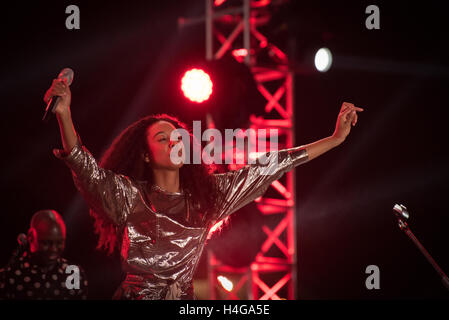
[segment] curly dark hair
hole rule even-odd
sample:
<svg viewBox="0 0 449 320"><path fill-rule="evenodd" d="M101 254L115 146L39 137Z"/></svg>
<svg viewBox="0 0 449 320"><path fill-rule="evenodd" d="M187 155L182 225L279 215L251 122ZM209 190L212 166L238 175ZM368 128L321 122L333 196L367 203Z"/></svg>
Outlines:
<svg viewBox="0 0 449 320"><path fill-rule="evenodd" d="M146 181L153 185L153 173L151 168L148 164L144 162L144 154L148 154L151 160L151 154L148 147L146 137L147 129L153 124L159 121L166 121L172 124L177 128L181 128L191 132L187 126L176 118L167 114L159 114L145 117L133 123L118 135L104 154L99 164L103 168L112 171L117 174L122 174L130 178L135 181ZM217 198L218 192L212 174L215 166L202 163L183 165L180 169L180 186L184 192L188 193L192 205L199 209L206 215L212 214L216 209ZM95 218L95 231L99 236L97 248L106 250L108 254L112 254L120 239L121 232L111 220L91 209L89 214ZM193 145L193 136L190 134L191 145Z"/></svg>

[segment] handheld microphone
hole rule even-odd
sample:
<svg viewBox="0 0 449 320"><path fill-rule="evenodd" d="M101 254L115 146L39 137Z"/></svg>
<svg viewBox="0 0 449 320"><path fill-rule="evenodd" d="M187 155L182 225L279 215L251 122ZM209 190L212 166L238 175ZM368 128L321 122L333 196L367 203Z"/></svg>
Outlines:
<svg viewBox="0 0 449 320"><path fill-rule="evenodd" d="M20 233L17 238L17 242L19 243L19 247L23 248L27 248L26 247L28 244L27 236L23 233Z"/></svg>
<svg viewBox="0 0 449 320"><path fill-rule="evenodd" d="M48 102L44 115L42 119L46 124L55 112L55 107L56 107L59 100L60 100L60 96L53 96ZM59 73L58 78L59 79L65 80L68 85L70 86L73 80L74 73L72 69L68 68L65 68Z"/></svg>
<svg viewBox="0 0 449 320"><path fill-rule="evenodd" d="M20 233L17 238L18 245L17 246L8 262L8 266L12 266L17 260L19 258L20 258L27 249L28 247L28 242L27 237L24 233Z"/></svg>

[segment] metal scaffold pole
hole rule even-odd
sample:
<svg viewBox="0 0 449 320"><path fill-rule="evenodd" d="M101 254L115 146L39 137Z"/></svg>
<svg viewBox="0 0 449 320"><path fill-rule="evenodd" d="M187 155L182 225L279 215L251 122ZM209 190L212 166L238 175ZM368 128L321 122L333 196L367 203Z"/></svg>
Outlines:
<svg viewBox="0 0 449 320"><path fill-rule="evenodd" d="M259 90L266 100L266 105L259 108L264 108L264 116L250 116L250 126L254 129L275 129L278 134L284 136L278 148L291 148L295 146L294 116L293 73L288 69L287 56L284 52L273 44L257 28L268 21L259 21L257 11L271 2L244 0L240 1L240 6L219 10L214 4L214 0L205 0L206 10L206 60L217 60L230 50L239 50L242 54L233 56L240 62L244 63L250 68ZM216 258L212 252L208 253L209 275L209 280L211 299L217 299L217 291L220 285L216 277L220 274L231 274L240 278L237 285L224 299L238 299L237 291L246 287L248 299L297 299L296 222L296 211L295 169L286 174L283 181L275 181L271 186L279 194L281 198L268 198L262 197L256 200L262 216L277 215L279 221L274 226L264 224L261 231L266 237L254 260L248 268L235 268L224 264ZM253 50L255 45L268 49L275 62L268 67L258 64L258 50ZM225 17L229 26L229 21L233 22L232 31L226 36L216 23ZM274 246L281 254L273 257L270 252ZM215 51L214 43L220 43L219 47ZM284 295L280 296L281 289L285 290ZM240 45L236 39L243 39Z"/></svg>

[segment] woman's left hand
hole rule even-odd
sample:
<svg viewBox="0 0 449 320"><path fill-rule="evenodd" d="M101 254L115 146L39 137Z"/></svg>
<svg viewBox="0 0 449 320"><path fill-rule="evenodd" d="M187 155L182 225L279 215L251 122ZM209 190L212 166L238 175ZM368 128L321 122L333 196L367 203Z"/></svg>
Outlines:
<svg viewBox="0 0 449 320"><path fill-rule="evenodd" d="M351 124L353 127L357 123L358 117L357 112L361 112L365 109L356 107L352 103L344 102L342 105L340 112L338 116L336 125L335 130L332 136L339 141L343 142L349 134L351 129Z"/></svg>

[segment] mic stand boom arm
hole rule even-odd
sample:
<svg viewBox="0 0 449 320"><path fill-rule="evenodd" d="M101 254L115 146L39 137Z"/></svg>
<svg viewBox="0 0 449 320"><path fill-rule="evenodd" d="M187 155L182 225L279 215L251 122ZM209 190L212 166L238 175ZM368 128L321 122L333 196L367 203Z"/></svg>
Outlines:
<svg viewBox="0 0 449 320"><path fill-rule="evenodd" d="M441 277L443 283L445 287L449 290L449 279L443 271L432 257L424 247L414 235L407 224L404 220L408 217L408 213L403 205L395 205L396 216L397 216L400 229L409 237L418 248L428 261L438 273Z"/></svg>

